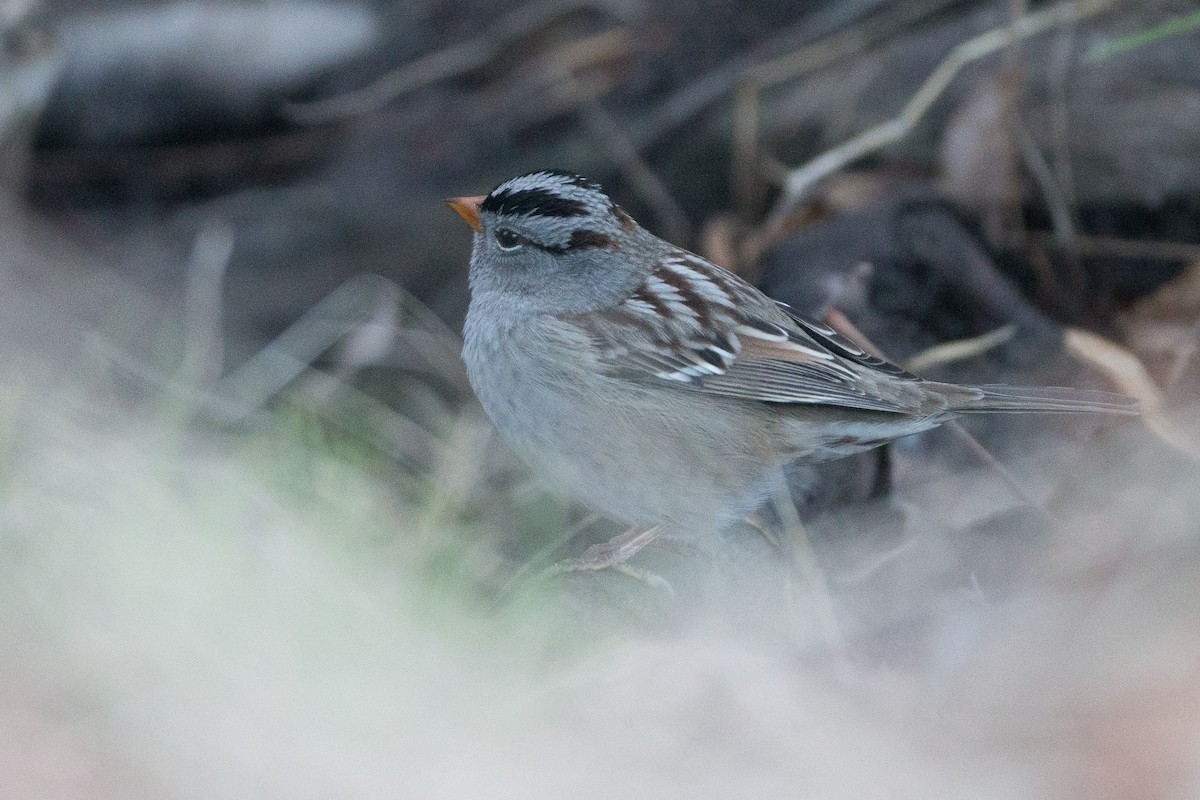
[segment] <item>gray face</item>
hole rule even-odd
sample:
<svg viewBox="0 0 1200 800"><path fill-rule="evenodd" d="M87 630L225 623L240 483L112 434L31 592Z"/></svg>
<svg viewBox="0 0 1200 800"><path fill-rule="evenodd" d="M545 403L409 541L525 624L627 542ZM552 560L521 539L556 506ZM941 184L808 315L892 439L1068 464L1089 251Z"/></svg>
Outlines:
<svg viewBox="0 0 1200 800"><path fill-rule="evenodd" d="M475 234L471 268L472 293L491 302L502 302L517 313L577 313L613 305L629 295L651 267L658 241L640 227L602 192L599 186L581 177L567 173L544 171L509 179L491 192L480 206L481 233Z"/></svg>

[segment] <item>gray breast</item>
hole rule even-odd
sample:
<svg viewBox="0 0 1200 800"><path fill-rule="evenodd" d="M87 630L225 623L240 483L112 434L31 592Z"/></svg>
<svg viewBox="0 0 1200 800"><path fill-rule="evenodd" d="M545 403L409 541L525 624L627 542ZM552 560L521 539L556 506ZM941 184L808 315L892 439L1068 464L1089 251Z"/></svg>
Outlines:
<svg viewBox="0 0 1200 800"><path fill-rule="evenodd" d="M684 536L700 528L722 527L752 510L764 472L775 465L776 453L755 422L756 405L707 397L656 386L641 386L602 374L586 357L566 359L549 354L561 352L555 337L575 335L547 323L532 323L515 328L500 336L468 323L464 355L475 391L498 429L540 473L601 512L636 526L667 522ZM588 353L586 347L566 351Z"/></svg>

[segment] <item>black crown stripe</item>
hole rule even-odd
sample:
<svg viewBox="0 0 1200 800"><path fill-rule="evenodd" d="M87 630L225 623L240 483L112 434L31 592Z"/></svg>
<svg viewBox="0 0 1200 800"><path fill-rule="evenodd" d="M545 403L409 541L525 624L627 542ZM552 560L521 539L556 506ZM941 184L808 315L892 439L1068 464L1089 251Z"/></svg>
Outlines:
<svg viewBox="0 0 1200 800"><path fill-rule="evenodd" d="M502 189L491 193L480 206L481 211L501 214L558 217L588 216L586 205L579 201L565 198L550 191L541 189L513 190Z"/></svg>

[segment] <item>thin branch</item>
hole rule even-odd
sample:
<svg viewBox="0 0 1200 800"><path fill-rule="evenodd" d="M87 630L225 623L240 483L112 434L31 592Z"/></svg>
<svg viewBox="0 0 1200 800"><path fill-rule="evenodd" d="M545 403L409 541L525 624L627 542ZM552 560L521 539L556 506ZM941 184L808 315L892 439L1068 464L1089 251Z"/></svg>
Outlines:
<svg viewBox="0 0 1200 800"><path fill-rule="evenodd" d="M375 110L407 94L437 82L469 73L485 66L515 41L544 27L556 18L583 8L594 8L619 18L623 17L618 4L589 0L546 0L521 6L502 16L480 36L425 55L385 74L365 87L314 102L286 104L285 111L295 122L312 124L361 115Z"/></svg>
<svg viewBox="0 0 1200 800"><path fill-rule="evenodd" d="M798 78L860 53L886 39L888 35L920 20L943 7L945 2L907 2L897 5L895 12L872 15L859 25L819 39L792 51L746 68L741 74L735 92L734 120L732 139L733 185L739 208L745 212L750 211L757 201L757 178L771 176L762 163L765 157L760 151L758 138L761 93L772 87Z"/></svg>
<svg viewBox="0 0 1200 800"><path fill-rule="evenodd" d="M663 182L644 160L613 118L594 96L589 96L582 99L579 106L579 112L582 120L638 194L645 200L659 221L665 239L679 243L686 243L690 236L690 224L686 214L670 193Z"/></svg>
<svg viewBox="0 0 1200 800"><path fill-rule="evenodd" d="M954 4L957 0L907 0L903 3L882 4L882 9L865 14L862 23L813 38L811 20L806 17L793 27L748 54L738 56L689 82L655 108L651 115L632 126L632 137L640 148L652 145L681 127L745 82L757 82L764 86L794 78L860 52L911 24ZM808 42L796 48L793 43L797 40ZM782 50L783 55L771 56Z"/></svg>
<svg viewBox="0 0 1200 800"><path fill-rule="evenodd" d="M789 172L784 183L782 196L765 223L771 235L781 229L783 221L804 198L816 183L864 156L898 141L911 132L962 69L974 62L999 51L1013 42L1025 40L1045 31L1095 15L1112 5L1116 0L1075 0L1019 18L1010 24L987 32L958 45L926 80L897 116L818 156L804 165Z"/></svg>
<svg viewBox="0 0 1200 800"><path fill-rule="evenodd" d="M1135 259L1148 259L1172 261L1191 261L1200 260L1200 244L1155 240L1136 240L1081 234L1076 234L1070 245L1081 255L1117 257ZM1027 241L1014 241L1005 243L1005 247L1022 251L1029 242L1044 247L1060 248L1064 246L1056 235L1037 232L1030 232L1024 235Z"/></svg>
<svg viewBox="0 0 1200 800"><path fill-rule="evenodd" d="M561 75L560 91L575 101L581 122L610 159L617 167L637 194L645 201L657 218L664 238L679 243L686 243L690 236L690 224L686 214L659 177L642 157L633 141L622 129L617 121L604 107L593 92L568 70Z"/></svg>
<svg viewBox="0 0 1200 800"><path fill-rule="evenodd" d="M316 101L300 103L289 103L284 106L284 112L292 121L303 124L314 124L366 114L422 87L481 68L492 59L502 43L494 41L492 36L486 35L426 55L389 72L365 87Z"/></svg>

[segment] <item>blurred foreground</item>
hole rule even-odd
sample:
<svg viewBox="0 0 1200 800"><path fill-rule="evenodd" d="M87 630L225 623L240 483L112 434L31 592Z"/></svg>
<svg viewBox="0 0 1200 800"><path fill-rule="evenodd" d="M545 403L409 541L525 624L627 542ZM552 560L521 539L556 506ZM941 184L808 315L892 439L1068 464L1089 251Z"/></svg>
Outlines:
<svg viewBox="0 0 1200 800"><path fill-rule="evenodd" d="M1009 24L1009 3L749 4L736 15L674 3L457 4L441 14L425 4L133 4L113 11L81 1L29 24L58 33L7 51L0 184L0 796L17 798L774 797L1168 798L1200 795L1200 234L1196 153L1200 63L1185 7L1058 3L1051 34L967 68L919 126L865 163L790 196L782 157L799 165L895 114L956 45ZM888 450L791 475L790 496L704 551L665 542L638 556L672 591L615 573L552 575L551 564L616 531L542 488L496 439L467 388L457 354L468 238L437 198L481 191L521 168L554 165L592 172L656 230L742 271L805 313L842 316L911 368L942 380L1095 386L1138 394L1145 420L999 418L909 439ZM997 101L1022 84L1016 124ZM547 104L526 103L530 87L559 87Z"/></svg>
<svg viewBox="0 0 1200 800"><path fill-rule="evenodd" d="M255 414L235 436L187 422L200 396L157 386L136 414L112 402L113 367L103 353L81 353L68 370L8 364L0 385L4 466L0 492L1 771L6 796L23 798L244 797L730 797L1186 797L1200 789L1200 547L1196 527L1200 476L1141 437L1120 437L1102 462L1076 468L1095 505L1062 520L1060 536L966 534L990 573L954 592L928 580L952 548L926 521L954 516L945 484L930 488L896 555L862 552L891 529L860 522L856 551L824 586L800 585L794 590L841 610L850 628L778 642L705 614L640 637L623 624L579 629L574 606L549 582L505 599L495 582L512 571L501 552L504 520L549 537L567 521L557 504L500 483L485 460L489 433L474 411L446 421L432 447L433 472L411 470L328 422L362 410L348 386L302 385L283 407ZM855 628L874 631L871 652L923 653L916 662L869 656ZM888 609L896 624L854 622L857 604ZM620 590L635 595L646 588L616 575ZM741 593L772 592L747 575Z"/></svg>

